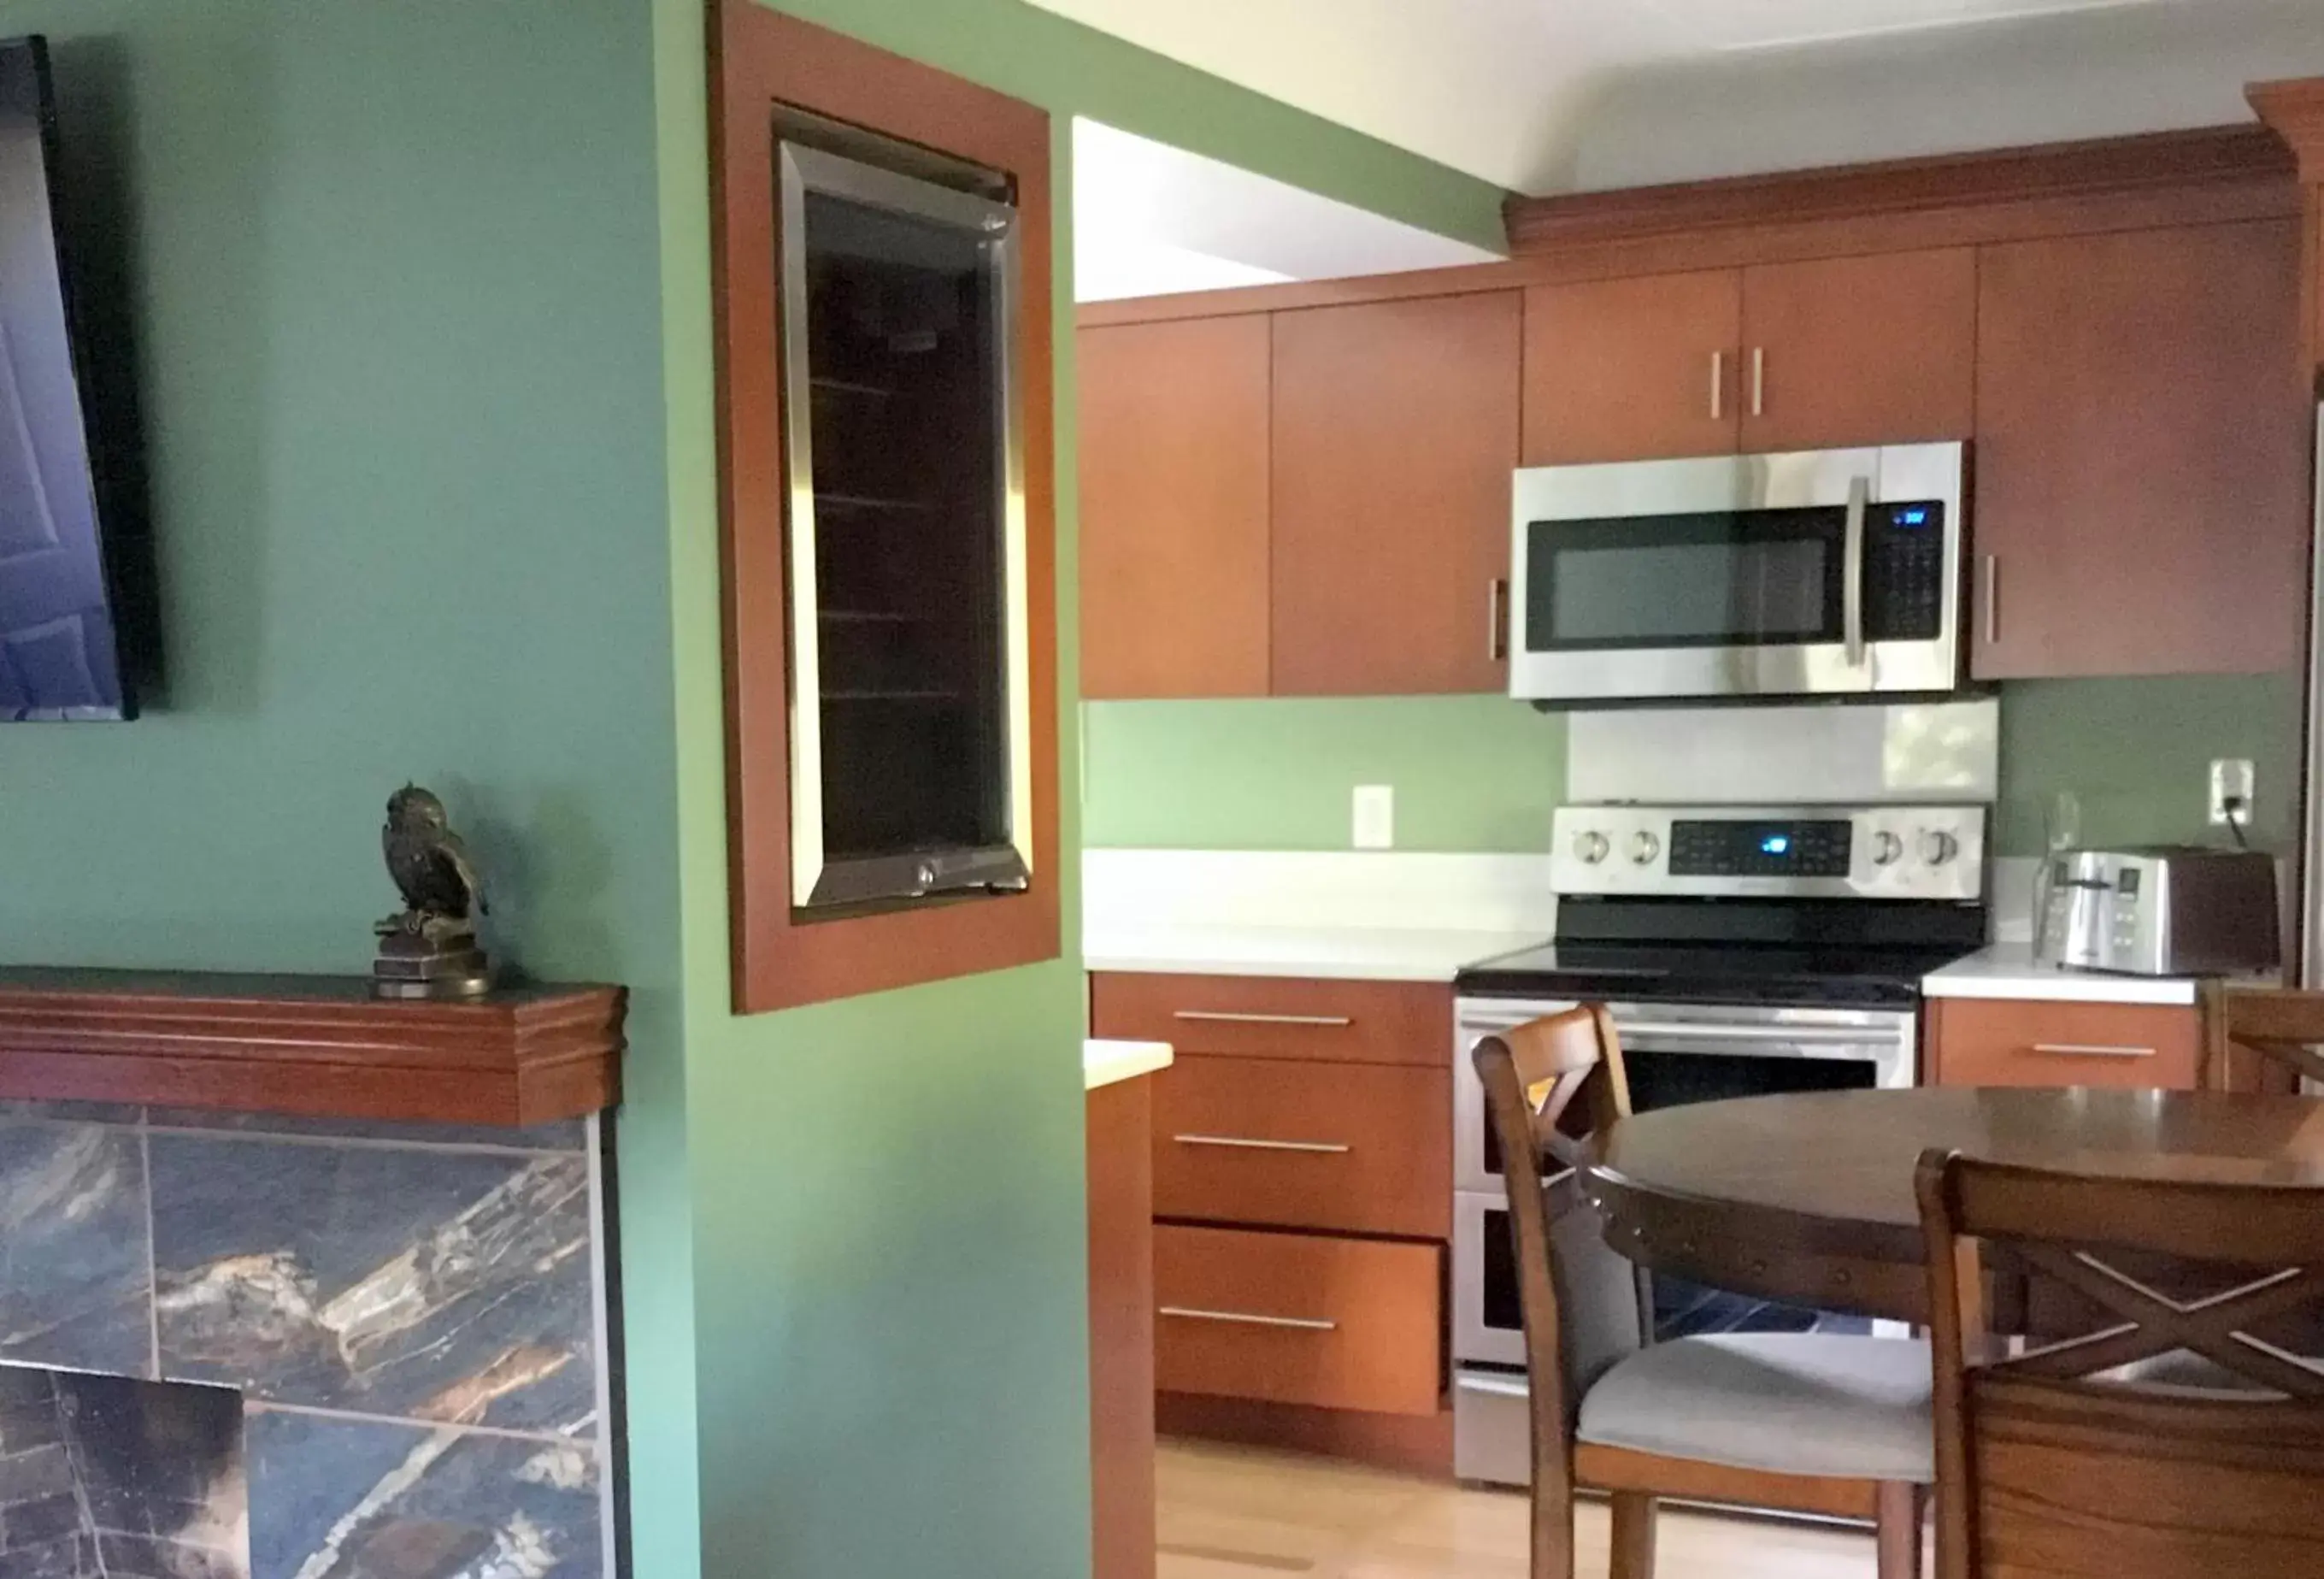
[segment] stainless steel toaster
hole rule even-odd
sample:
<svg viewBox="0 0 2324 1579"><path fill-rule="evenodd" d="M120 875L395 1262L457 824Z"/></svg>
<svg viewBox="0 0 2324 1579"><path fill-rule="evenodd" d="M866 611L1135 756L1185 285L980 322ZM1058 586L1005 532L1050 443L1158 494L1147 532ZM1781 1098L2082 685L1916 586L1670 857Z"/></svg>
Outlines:
<svg viewBox="0 0 2324 1579"><path fill-rule="evenodd" d="M2038 954L2045 961L2072 967L2149 975L2225 975L2277 969L2281 964L2276 863L2266 854L2182 846L2061 852L2051 859Z"/></svg>

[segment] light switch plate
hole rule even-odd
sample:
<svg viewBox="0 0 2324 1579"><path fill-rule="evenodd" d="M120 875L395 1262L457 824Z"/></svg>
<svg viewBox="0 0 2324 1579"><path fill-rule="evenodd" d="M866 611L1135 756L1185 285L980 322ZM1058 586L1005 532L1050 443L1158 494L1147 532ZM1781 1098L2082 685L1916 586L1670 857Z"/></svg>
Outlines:
<svg viewBox="0 0 2324 1579"><path fill-rule="evenodd" d="M2240 802L2236 820L2247 830L2253 822L2255 764L2248 759L2218 759L2210 762L2209 821L2212 826L2226 826L2229 821L2226 803L2232 799Z"/></svg>
<svg viewBox="0 0 2324 1579"><path fill-rule="evenodd" d="M1360 785L1353 788L1351 843L1355 849L1387 849L1394 847L1394 818L1393 787L1387 785Z"/></svg>

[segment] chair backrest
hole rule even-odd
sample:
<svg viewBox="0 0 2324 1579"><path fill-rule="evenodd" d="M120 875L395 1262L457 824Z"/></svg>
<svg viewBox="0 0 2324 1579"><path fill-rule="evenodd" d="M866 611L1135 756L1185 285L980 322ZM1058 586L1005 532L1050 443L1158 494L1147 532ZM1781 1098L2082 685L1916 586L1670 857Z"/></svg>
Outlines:
<svg viewBox="0 0 2324 1579"><path fill-rule="evenodd" d="M2301 1077L2324 1082L2324 993L2214 983L2205 987L2206 1064L2203 1085L2214 1090L2298 1092Z"/></svg>
<svg viewBox="0 0 2324 1579"><path fill-rule="evenodd" d="M1582 1198L1575 1171L1600 1130L1631 1109L1618 1038L1603 1006L1589 1005L1531 1021L1480 1041L1472 1053L1499 1147L1508 1190L1527 1354L1537 1485L1548 1467L1563 1479L1581 1393L1616 1361L1640 1346L1652 1316L1641 1273L1605 1245L1596 1214Z"/></svg>
<svg viewBox="0 0 2324 1579"><path fill-rule="evenodd" d="M2280 1579L2324 1574L2324 1365L2301 1357L2297 1332L2324 1302L2324 1188L2087 1176L1982 1162L1933 1151L1923 1157L1916 1183L1927 1245L1935 1373L1940 1579L1998 1579L2048 1574L2135 1579ZM1989 1330L1982 1296L1987 1258L1999 1251L2031 1275L2061 1282L2103 1316L2094 1331L2010 1352Z"/></svg>

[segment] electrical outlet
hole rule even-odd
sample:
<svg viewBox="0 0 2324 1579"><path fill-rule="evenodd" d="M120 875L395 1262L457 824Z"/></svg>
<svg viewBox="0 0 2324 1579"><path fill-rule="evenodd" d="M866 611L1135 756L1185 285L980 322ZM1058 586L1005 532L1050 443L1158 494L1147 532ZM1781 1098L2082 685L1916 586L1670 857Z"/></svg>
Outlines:
<svg viewBox="0 0 2324 1579"><path fill-rule="evenodd" d="M1352 845L1358 849L1389 849L1394 845L1394 811L1392 785L1360 785L1354 788L1352 797Z"/></svg>
<svg viewBox="0 0 2324 1579"><path fill-rule="evenodd" d="M2237 803L2234 821L2248 828L2253 819L2255 764L2248 759L2217 759L2210 763L2209 819L2212 826L2227 826L2229 822L2228 808L2230 801Z"/></svg>

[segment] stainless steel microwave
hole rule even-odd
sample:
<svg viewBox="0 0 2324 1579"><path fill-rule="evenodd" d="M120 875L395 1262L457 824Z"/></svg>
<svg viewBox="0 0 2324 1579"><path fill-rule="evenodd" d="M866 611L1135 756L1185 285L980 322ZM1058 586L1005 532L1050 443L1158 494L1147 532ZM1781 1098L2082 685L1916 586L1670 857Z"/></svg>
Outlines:
<svg viewBox="0 0 2324 1579"><path fill-rule="evenodd" d="M1854 449L1521 469L1515 475L1510 687L1517 698L1575 703L1951 691L1960 682L1966 447L1951 442Z"/></svg>

